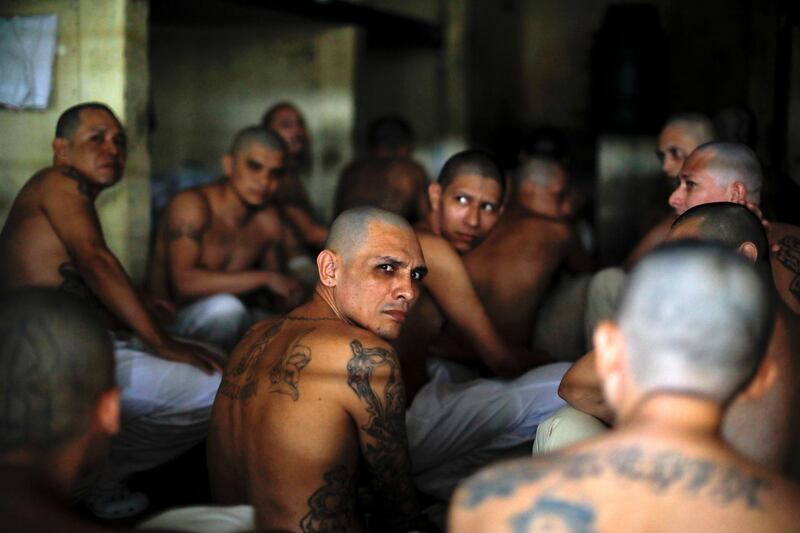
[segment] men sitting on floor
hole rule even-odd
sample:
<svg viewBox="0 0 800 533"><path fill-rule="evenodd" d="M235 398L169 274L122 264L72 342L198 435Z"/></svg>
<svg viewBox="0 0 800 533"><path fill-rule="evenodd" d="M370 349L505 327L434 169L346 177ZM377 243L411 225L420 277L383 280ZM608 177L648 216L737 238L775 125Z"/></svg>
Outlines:
<svg viewBox="0 0 800 533"><path fill-rule="evenodd" d="M6 531L106 531L106 529L81 520L67 511L70 498L84 473L104 460L110 438L119 430L119 390L116 385L111 341L98 316L75 297L55 289L29 288L4 293L0 298L0 446L0 522Z"/></svg>
<svg viewBox="0 0 800 533"><path fill-rule="evenodd" d="M261 125L265 128L273 130L284 139L288 148L287 172L278 189L276 200L284 216L294 228L305 245L312 249L318 250L324 245L329 230L315 219L312 205L302 181L301 177L309 171L312 159L309 137L305 121L298 108L289 102L279 102L270 107L262 118Z"/></svg>
<svg viewBox="0 0 800 533"><path fill-rule="evenodd" d="M170 201L162 220L149 269L149 291L157 296L175 301L180 306L174 328L175 334L215 344L227 352L231 351L252 322L248 309L238 297L243 297L255 307L259 300L268 303L267 290L273 296L271 309L255 309L260 312L289 310L299 304L303 296L300 283L280 272L284 269L282 249L285 237L285 228L274 202L274 195L285 173L286 145L276 133L259 127L249 127L237 132L229 152L221 158L225 177L216 182L183 191Z"/></svg>
<svg viewBox="0 0 800 533"><path fill-rule="evenodd" d="M374 492L375 506L370 515L369 529L377 531L431 530L421 517L413 486L404 419L405 395L398 359L388 341L396 338L417 298L427 268L412 228L401 217L375 208L358 208L343 213L334 221L326 247L318 256L319 281L313 300L281 318L262 321L253 327L231 355L214 405L208 448L210 483L215 502L225 504L250 503L255 507L256 527L308 531L363 531L365 522L358 504L358 482L364 475Z"/></svg>
<svg viewBox="0 0 800 533"><path fill-rule="evenodd" d="M747 261L718 245L676 242L646 256L633 271L616 323L604 322L595 332L597 366L606 399L617 414L617 430L557 454L490 467L461 486L452 504L449 527L453 532L616 531L747 531L798 531L800 488L742 456L722 442L719 433L725 408L735 397L756 396L763 391L774 374L762 356L772 326L772 288Z"/></svg>
<svg viewBox="0 0 800 533"><path fill-rule="evenodd" d="M517 172L511 203L483 242L465 256L464 262L477 291L503 338L512 345L531 346L535 320L544 296L553 283L555 275L561 267L573 273L591 270L592 263L586 254L569 220L568 178L564 170L556 161L540 158L531 158ZM570 337L577 337L571 360L583 353L584 307L579 298L576 307L573 331ZM559 343L557 339L547 344L554 347Z"/></svg>
<svg viewBox="0 0 800 533"><path fill-rule="evenodd" d="M665 200L677 184L678 175L684 162L698 146L715 140L716 136L713 124L709 118L699 113L677 113L668 118L659 135L657 153L665 180L664 187L659 187L659 191L667 188L669 192L660 193L653 201L659 204L650 208L653 212L647 214L645 218L658 220L655 226L648 231L626 260L627 266L632 266L644 254L664 241L676 214Z"/></svg>
<svg viewBox="0 0 800 533"><path fill-rule="evenodd" d="M191 447L205 436L210 409L219 381L220 360L214 354L197 346L172 339L149 314L120 263L106 245L95 207L97 195L121 179L126 158L125 132L111 110L103 104L87 103L67 109L59 118L53 143L54 165L37 172L19 191L0 235L0 290L31 286L56 287L81 297L105 313L107 327L115 332L115 352L117 381L122 389L122 425L120 434L113 440L110 458L88 498L89 507L96 515L113 518L138 513L147 506L147 498L140 493L130 494L122 484L129 475L165 462Z"/></svg>
<svg viewBox="0 0 800 533"><path fill-rule="evenodd" d="M399 214L414 224L427 213L427 200L426 191L427 181L424 169L411 158L412 144L412 133L409 125L402 118L388 116L379 118L370 125L368 135L370 153L367 157L352 163L343 170L337 189L334 211L335 215L349 208L365 205L372 205Z"/></svg>
<svg viewBox="0 0 800 533"><path fill-rule="evenodd" d="M795 437L789 421L797 398L800 348L800 324L797 317L776 297L776 308L774 328L766 352L765 361L775 372L775 380L759 399L744 398L732 404L722 423L723 437L738 452L761 464L782 472L786 471ZM681 215L675 223L669 236L671 240L694 238L723 243L732 250L738 250L756 265L756 270L768 283L772 284L768 253L768 247L763 228L758 218L743 206L730 203L713 203L697 206ZM602 419L607 423L613 423L613 414L602 398L600 379L595 369L595 355L589 354L575 364L564 378L559 392L575 409ZM558 413L542 425L537 436L537 446L543 451L550 451L580 437L604 431L603 427L579 414L577 421L572 411ZM674 284L678 290L680 280L675 279Z"/></svg>
<svg viewBox="0 0 800 533"><path fill-rule="evenodd" d="M416 485L424 492L447 500L458 481L495 458L509 454L520 444L532 441L537 425L563 404L555 393L567 364L537 366L549 361L543 354L527 352L523 347L510 345L499 334L474 290L459 253L467 252L480 242L496 222L504 184L501 171L488 154L478 150L468 150L454 155L445 164L436 183L428 186L432 209L423 224L417 225L417 235L430 271L424 280L420 300L409 316L396 345L413 400L406 415ZM430 359L438 353L430 346L441 334L445 323L450 324L455 338L469 348L462 352L450 350L440 354L451 360ZM479 379L481 366L485 366L491 374L514 380ZM465 364L452 364L453 359Z"/></svg>

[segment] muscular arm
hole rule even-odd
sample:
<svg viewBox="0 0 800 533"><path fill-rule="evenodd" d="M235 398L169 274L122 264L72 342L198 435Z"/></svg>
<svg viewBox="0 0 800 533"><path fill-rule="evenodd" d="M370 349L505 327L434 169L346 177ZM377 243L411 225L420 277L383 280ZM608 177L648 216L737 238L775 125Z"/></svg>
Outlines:
<svg viewBox="0 0 800 533"><path fill-rule="evenodd" d="M42 208L55 232L67 250L80 277L104 305L116 316L156 350L157 354L168 359L191 363L205 370L220 369L220 365L209 354L194 350L172 340L155 322L146 309L122 266L106 245L93 201L82 178L78 175L57 174L49 177L43 188Z"/></svg>
<svg viewBox="0 0 800 533"><path fill-rule="evenodd" d="M432 267L423 282L450 322L458 328L467 338L468 343L474 347L481 360L499 377L512 377L531 367L545 361L536 359L533 354L511 349L501 338L491 321L472 284L462 260L447 242L436 236L420 233L418 237L424 254Z"/></svg>
<svg viewBox="0 0 800 533"><path fill-rule="evenodd" d="M384 517L386 524L375 530L390 531L407 531L413 529L412 524L420 519L420 508L415 495L405 422L405 392L398 360L392 348L385 342L376 340L376 344L364 345L361 340L355 339L350 342L350 358L347 363L347 383L352 393L349 410L358 428L358 439L371 486L375 493L380 512L375 515Z"/></svg>
<svg viewBox="0 0 800 533"><path fill-rule="evenodd" d="M164 239L167 250L170 278L174 293L179 302L220 293L239 294L274 284L280 275L274 272L255 270L236 272L227 272L210 270L201 264L201 245L202 237L210 221L211 214L199 191L188 191L179 195L170 203L159 239Z"/></svg>
<svg viewBox="0 0 800 533"><path fill-rule="evenodd" d="M592 350L576 361L564 376L558 390L558 394L574 408L598 418L609 425L613 424L613 414L603 397L601 382L595 368L595 354Z"/></svg>

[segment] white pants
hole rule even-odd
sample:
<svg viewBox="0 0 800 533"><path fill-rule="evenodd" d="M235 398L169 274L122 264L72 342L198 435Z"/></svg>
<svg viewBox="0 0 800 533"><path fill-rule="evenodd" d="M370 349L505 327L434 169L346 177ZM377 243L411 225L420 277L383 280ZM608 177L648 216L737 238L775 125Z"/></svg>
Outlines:
<svg viewBox="0 0 800 533"><path fill-rule="evenodd" d="M474 379L463 382L454 382L446 367L437 368L431 381L421 388L406 413L409 447L413 465L415 481L420 490L442 499L449 499L458 482L481 467L507 454L511 449L533 442L538 424L566 403L557 396L557 389L564 374L570 365L566 363L555 363L534 369L513 380L489 379Z"/></svg>
<svg viewBox="0 0 800 533"><path fill-rule="evenodd" d="M533 455L538 455L553 452L577 443L582 442L609 431L611 429L598 419L568 405L563 407L542 423L538 427L532 451Z"/></svg>
<svg viewBox="0 0 800 533"><path fill-rule="evenodd" d="M174 335L208 343L218 347L226 353L230 353L253 321L248 310L239 298L231 294L219 294L200 299L182 308L177 312L176 323L170 328L170 332Z"/></svg>
<svg viewBox="0 0 800 533"><path fill-rule="evenodd" d="M248 505L240 505L238 506L197 506L174 509L165 511L149 519L138 525L136 529L145 530L182 531L198 533L235 533L255 530L254 511L253 507Z"/></svg>
<svg viewBox="0 0 800 533"><path fill-rule="evenodd" d="M126 340L114 339L114 352L116 363L116 381L121 390L121 430L112 440L109 458L98 480L98 486L102 488L124 481L133 473L146 470L164 463L177 456L202 440L206 436L211 409L221 378L220 372L209 376L190 364L172 362L152 355L146 351L141 341L135 337Z"/></svg>

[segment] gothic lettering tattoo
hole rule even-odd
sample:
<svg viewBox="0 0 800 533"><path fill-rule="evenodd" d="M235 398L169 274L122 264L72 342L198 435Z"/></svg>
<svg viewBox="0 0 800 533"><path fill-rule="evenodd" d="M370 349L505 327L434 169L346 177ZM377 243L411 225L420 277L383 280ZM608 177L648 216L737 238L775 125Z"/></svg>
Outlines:
<svg viewBox="0 0 800 533"><path fill-rule="evenodd" d="M509 521L513 533L525 533L529 531L566 531L574 533L594 533L596 530L594 526L596 515L594 508L590 504L578 503L546 495L535 500L533 506L525 511L512 516Z"/></svg>
<svg viewBox="0 0 800 533"><path fill-rule="evenodd" d="M795 274L790 286L790 291L796 300L800 301L800 239L792 236L786 236L779 242L779 250L777 254L777 259L786 269Z"/></svg>
<svg viewBox="0 0 800 533"><path fill-rule="evenodd" d="M206 227L198 227L189 222L179 221L177 224L168 226L165 233L166 240L170 242L186 237L200 245Z"/></svg>
<svg viewBox="0 0 800 533"><path fill-rule="evenodd" d="M306 346L301 343L302 339L316 328L311 328L302 332L289 348L284 354L280 361L273 366L269 373L271 385L269 391L290 395L295 402L299 399L299 391L298 389L300 374L303 368L307 366L311 359L311 350Z"/></svg>
<svg viewBox="0 0 800 533"><path fill-rule="evenodd" d="M338 465L323 475L325 484L314 492L308 500L309 512L301 519L300 526L304 533L314 533L348 531L352 529L356 516L355 480L344 465Z"/></svg>
<svg viewBox="0 0 800 533"><path fill-rule="evenodd" d="M464 507L473 508L492 498L506 498L512 496L519 487L539 482L545 478L557 476L569 481L607 476L616 477L641 484L657 494L663 494L669 491L678 491L688 496L704 498L714 504L722 506L739 503L751 509L762 509L761 492L770 488L769 480L705 458L688 457L677 451L669 450L650 452L639 446L625 446L602 452L592 452L564 455L554 455L547 460L512 463L491 469L474 478L466 487L465 496L460 502Z"/></svg>
<svg viewBox="0 0 800 533"><path fill-rule="evenodd" d="M417 511L414 491L411 481L411 466L408 454L405 421L405 394L398 362L394 353L382 348L366 348L355 339L350 345L353 354L347 365L348 385L365 405L370 420L359 428L368 436L362 449L373 488L382 501L384 514L394 522L406 520ZM376 368L388 367L389 375L381 396L376 392L373 378Z"/></svg>
<svg viewBox="0 0 800 533"><path fill-rule="evenodd" d="M270 326L262 333L260 338L252 343L246 353L236 365L225 369L219 391L223 395L235 400L242 400L250 398L256 393L258 380L256 376L252 375L252 370L256 361L265 353L267 347L280 330L285 321L281 320Z"/></svg>

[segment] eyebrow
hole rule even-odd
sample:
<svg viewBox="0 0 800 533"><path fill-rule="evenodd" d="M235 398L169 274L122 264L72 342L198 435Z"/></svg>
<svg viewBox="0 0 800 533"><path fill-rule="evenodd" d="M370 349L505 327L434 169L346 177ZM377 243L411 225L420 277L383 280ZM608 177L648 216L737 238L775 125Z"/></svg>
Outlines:
<svg viewBox="0 0 800 533"><path fill-rule="evenodd" d="M394 266L406 266L408 263L397 258L389 256L382 256L375 259L382 264L388 263Z"/></svg>

